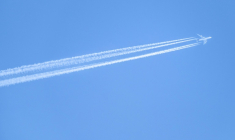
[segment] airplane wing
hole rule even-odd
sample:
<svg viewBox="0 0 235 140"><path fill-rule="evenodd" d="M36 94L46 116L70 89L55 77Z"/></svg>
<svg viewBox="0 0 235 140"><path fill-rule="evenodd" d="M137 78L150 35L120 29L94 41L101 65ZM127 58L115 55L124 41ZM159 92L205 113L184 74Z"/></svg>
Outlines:
<svg viewBox="0 0 235 140"><path fill-rule="evenodd" d="M199 37L204 38L202 35L197 34Z"/></svg>

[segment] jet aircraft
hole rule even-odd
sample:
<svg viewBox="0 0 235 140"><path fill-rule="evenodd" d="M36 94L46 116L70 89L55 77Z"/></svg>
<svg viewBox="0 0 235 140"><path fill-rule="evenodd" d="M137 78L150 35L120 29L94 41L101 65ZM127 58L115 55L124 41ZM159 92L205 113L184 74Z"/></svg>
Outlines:
<svg viewBox="0 0 235 140"><path fill-rule="evenodd" d="M202 35L196 34L201 38L196 41L200 42L198 41L203 41L203 44L206 44L208 39L211 39L213 37L203 37Z"/></svg>

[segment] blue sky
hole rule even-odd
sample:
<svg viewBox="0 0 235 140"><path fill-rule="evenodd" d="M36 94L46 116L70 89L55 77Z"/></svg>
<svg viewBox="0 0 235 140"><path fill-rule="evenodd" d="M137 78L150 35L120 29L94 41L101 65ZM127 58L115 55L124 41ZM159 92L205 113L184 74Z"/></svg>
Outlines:
<svg viewBox="0 0 235 140"><path fill-rule="evenodd" d="M103 0L97 1L85 1L59 0L55 1L1 0L0 5L0 70L26 65L96 52L144 44L196 36L196 34L213 37L207 44L183 50L142 59L83 71L36 81L0 88L0 139L7 140L33 140L42 139L47 140L56 139L60 140L67 139L120 139L124 140L135 139L153 139L172 140L179 139L183 140L210 139L234 139L235 121L234 69L234 41L235 23L233 1L214 1L210 0L188 1L157 0L137 1L131 0L107 1Z"/></svg>

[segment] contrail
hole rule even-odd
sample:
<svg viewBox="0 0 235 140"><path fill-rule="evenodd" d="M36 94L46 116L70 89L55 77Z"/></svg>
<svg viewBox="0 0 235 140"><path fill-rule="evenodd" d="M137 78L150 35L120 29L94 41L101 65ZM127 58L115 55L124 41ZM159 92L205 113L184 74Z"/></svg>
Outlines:
<svg viewBox="0 0 235 140"><path fill-rule="evenodd" d="M26 82L40 79L47 78L54 76L63 75L61 74L66 74L70 73L84 70L89 69L95 68L98 67L105 66L117 63L119 63L127 61L134 60L147 57L156 55L166 53L183 49L188 48L199 45L201 43L193 43L191 44L182 46L169 49L146 54L133 57L132 57L121 59L100 63L88 65L77 67L70 68L59 70L48 72L24 76L10 79L0 81L0 87L12 85L14 84Z"/></svg>
<svg viewBox="0 0 235 140"><path fill-rule="evenodd" d="M37 70L43 70L58 67L73 65L102 59L118 56L133 53L148 50L157 48L186 42L190 41L197 40L197 38L191 37L189 38L187 38L175 40L149 44L131 47L124 48L106 51L79 56L75 57L68 58L40 63L32 65L23 66L11 69L4 70L0 71L0 77L3 76L12 75L17 74L24 73Z"/></svg>

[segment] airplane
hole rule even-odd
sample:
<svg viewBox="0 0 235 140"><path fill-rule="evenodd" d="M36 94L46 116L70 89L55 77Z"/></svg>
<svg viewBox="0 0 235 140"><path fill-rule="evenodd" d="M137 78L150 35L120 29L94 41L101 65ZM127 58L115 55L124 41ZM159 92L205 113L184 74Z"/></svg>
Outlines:
<svg viewBox="0 0 235 140"><path fill-rule="evenodd" d="M196 41L200 42L198 41L203 41L203 44L206 44L208 39L211 39L213 37L203 37L202 35L196 34L200 37L202 37Z"/></svg>

